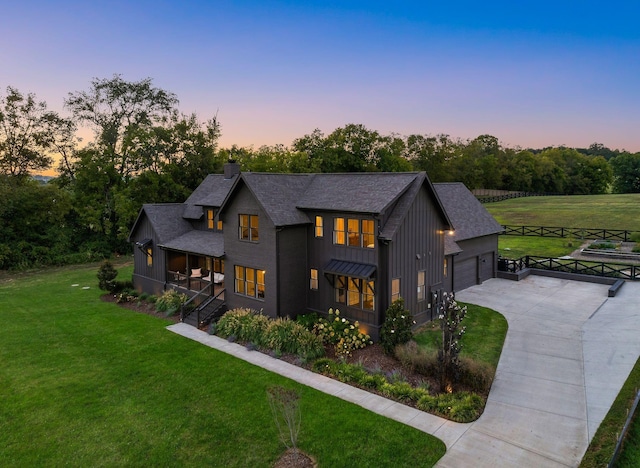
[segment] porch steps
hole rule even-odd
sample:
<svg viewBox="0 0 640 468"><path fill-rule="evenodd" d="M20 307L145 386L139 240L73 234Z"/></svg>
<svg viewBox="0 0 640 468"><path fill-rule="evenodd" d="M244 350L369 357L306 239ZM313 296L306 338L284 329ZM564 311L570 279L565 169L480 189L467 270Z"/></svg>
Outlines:
<svg viewBox="0 0 640 468"><path fill-rule="evenodd" d="M226 303L221 299L213 298L210 300L206 301L184 317L182 322L197 328L202 328L223 315L227 310Z"/></svg>

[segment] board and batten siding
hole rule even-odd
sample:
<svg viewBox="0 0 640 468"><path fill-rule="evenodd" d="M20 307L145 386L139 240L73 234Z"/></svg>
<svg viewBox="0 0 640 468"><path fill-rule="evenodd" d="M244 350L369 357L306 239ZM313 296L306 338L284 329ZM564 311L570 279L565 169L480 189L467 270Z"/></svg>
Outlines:
<svg viewBox="0 0 640 468"><path fill-rule="evenodd" d="M378 253L379 249L379 242L377 238L378 222L373 216L359 213L333 212L314 212L307 213L312 223L307 230L308 247L307 252L307 270L305 276L307 280L306 287L308 291L307 299L308 309L321 314L327 314L329 308L338 309L349 319L359 321L370 329L379 325L380 303L380 290ZM324 267L333 259L372 265L376 265L376 272L374 276L375 288L375 311L365 311L361 309L348 308L345 304L336 304L333 285L324 273ZM345 218L374 220L375 247L373 249L343 245L334 245L333 240L334 218ZM315 216L323 216L324 234L321 238L315 237ZM310 290L310 268L318 269L318 290Z"/></svg>
<svg viewBox="0 0 640 468"><path fill-rule="evenodd" d="M244 183L237 191L222 215L225 251L225 300L229 309L242 307L257 310L262 310L264 314L273 317L277 317L278 310L277 291L277 283L276 230L269 218ZM265 271L265 299L248 297L235 292L235 266L243 266ZM239 239L239 214L258 215L258 230L259 238L258 242L247 241Z"/></svg>
<svg viewBox="0 0 640 468"><path fill-rule="evenodd" d="M497 269L498 235L495 234L461 241L457 241L457 243L463 251L459 254L453 257L453 280L452 289L456 292L460 291L474 285L479 284L488 279L495 277Z"/></svg>
<svg viewBox="0 0 640 468"><path fill-rule="evenodd" d="M135 289L140 292L146 292L151 294L160 295L164 292L166 283L166 252L157 246L157 237L146 214L141 221L132 239L134 243L134 272L132 278ZM147 257L145 253L135 245L135 242L139 242L145 239L153 239L151 244L153 260L152 266L147 266Z"/></svg>
<svg viewBox="0 0 640 468"><path fill-rule="evenodd" d="M443 287L445 223L431 198L424 187L419 192L408 211L401 225L395 234L389 247L388 270L388 288L391 289L391 281L395 278L400 278L400 295L404 300L405 306L413 315L418 324L431 320L431 293ZM426 288L424 300L418 301L417 291L418 281L418 272L424 270L426 274L425 283Z"/></svg>
<svg viewBox="0 0 640 468"><path fill-rule="evenodd" d="M306 258L307 244L307 225L298 225L282 228L277 231L277 253L278 263L277 267L278 281L279 315L294 318L299 314L305 313L307 301L307 291L309 286L308 271Z"/></svg>

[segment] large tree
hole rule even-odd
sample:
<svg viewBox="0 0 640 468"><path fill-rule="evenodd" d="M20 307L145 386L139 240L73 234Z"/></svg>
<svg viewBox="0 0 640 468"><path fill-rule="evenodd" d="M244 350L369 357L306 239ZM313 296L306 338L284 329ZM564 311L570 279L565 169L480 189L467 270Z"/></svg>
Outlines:
<svg viewBox="0 0 640 468"><path fill-rule="evenodd" d="M636 193L640 192L640 153L635 154L623 153L611 159L610 164L612 168L614 177L613 188L616 193Z"/></svg>
<svg viewBox="0 0 640 468"><path fill-rule="evenodd" d="M0 174L21 178L26 178L33 172L45 170L51 167L53 160L51 153L61 151L63 147L67 149L72 146L74 130L72 122L59 116L54 112L48 111L46 102L37 100L35 95L31 93L25 95L9 85L6 89L6 95L0 98Z"/></svg>

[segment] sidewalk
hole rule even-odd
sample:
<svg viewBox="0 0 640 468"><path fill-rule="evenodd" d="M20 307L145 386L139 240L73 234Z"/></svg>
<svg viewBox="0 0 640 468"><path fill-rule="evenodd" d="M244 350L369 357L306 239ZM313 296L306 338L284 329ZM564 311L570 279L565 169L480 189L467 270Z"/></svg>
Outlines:
<svg viewBox="0 0 640 468"><path fill-rule="evenodd" d="M447 447L447 452L437 465L443 467L546 466L577 466L594 434L640 354L640 309L640 284L627 283L615 298L607 298L608 286L533 276L519 282L493 279L458 293L458 300L492 308L502 313L509 323L509 330L484 414L476 421L468 424L455 423L303 369L201 331L182 323L169 326L169 330L319 390L355 404L440 438Z"/></svg>

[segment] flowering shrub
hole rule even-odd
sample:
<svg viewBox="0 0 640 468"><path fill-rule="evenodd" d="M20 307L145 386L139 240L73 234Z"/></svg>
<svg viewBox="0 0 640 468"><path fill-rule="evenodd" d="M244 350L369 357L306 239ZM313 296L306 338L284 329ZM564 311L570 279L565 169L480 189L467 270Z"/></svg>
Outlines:
<svg viewBox="0 0 640 468"><path fill-rule="evenodd" d="M160 312L165 312L167 316L175 314L180 308L182 304L186 301L187 297L185 294L179 293L171 289L164 292L163 295L156 300L156 310Z"/></svg>
<svg viewBox="0 0 640 468"><path fill-rule="evenodd" d="M329 319L320 318L314 327L314 331L321 337L323 343L334 345L336 355L340 357L348 357L354 350L363 348L373 343L369 335L360 332L358 321L352 323L344 317L340 317L340 310L329 309Z"/></svg>
<svg viewBox="0 0 640 468"><path fill-rule="evenodd" d="M404 306L404 300L399 298L390 305L385 314L385 320L381 329L380 336L380 341L385 353L389 354L393 353L397 345L409 342L413 337L413 333L412 328L415 323L411 314Z"/></svg>

